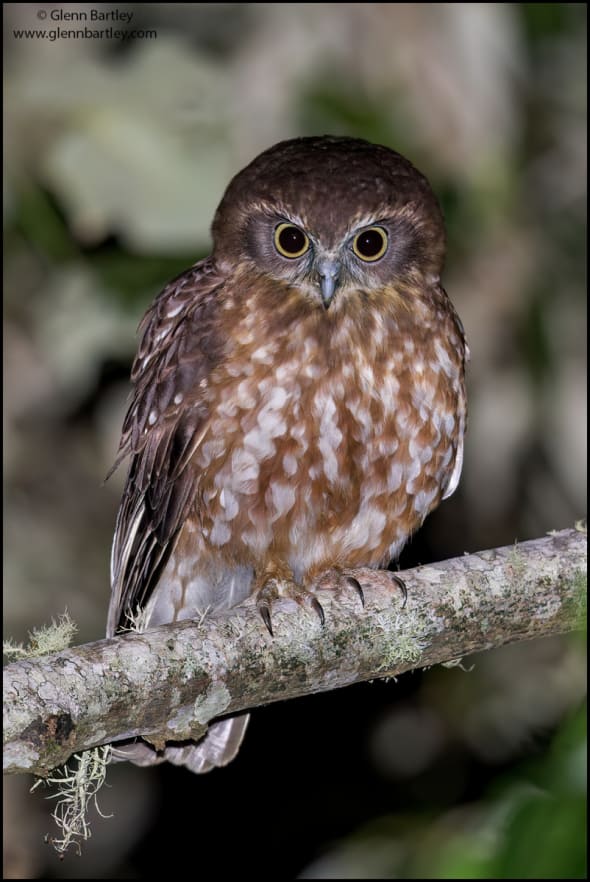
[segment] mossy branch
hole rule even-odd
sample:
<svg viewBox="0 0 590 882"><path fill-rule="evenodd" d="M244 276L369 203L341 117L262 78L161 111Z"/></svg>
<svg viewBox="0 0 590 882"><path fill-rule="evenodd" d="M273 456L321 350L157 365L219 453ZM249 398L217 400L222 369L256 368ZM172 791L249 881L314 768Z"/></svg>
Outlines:
<svg viewBox="0 0 590 882"><path fill-rule="evenodd" d="M156 628L142 634L133 633L10 664L4 671L4 767L6 772L28 772L43 776L75 754L95 746L142 735L159 748L166 741L200 737L213 718L276 701L342 687L359 681L396 675L410 669L441 663L507 643L566 632L584 627L587 547L586 532L579 529L559 531L544 538L469 555L403 572L408 592L407 604L402 607L402 593L387 573L366 569L353 571L364 590L365 608L353 589L335 597L328 590L320 596L327 618L323 627L314 611L273 607L274 639L270 636L251 600L221 616Z"/></svg>

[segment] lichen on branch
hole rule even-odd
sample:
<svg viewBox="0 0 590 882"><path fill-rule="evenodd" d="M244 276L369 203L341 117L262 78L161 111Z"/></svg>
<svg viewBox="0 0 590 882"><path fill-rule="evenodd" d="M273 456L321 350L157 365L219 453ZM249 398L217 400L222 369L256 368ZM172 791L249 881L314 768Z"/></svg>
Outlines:
<svg viewBox="0 0 590 882"><path fill-rule="evenodd" d="M277 605L273 609L273 638L268 632L252 600L215 617L163 626L8 664L4 672L4 767L6 772L30 772L44 777L75 753L141 735L155 745L202 736L215 716L246 710L270 702L328 690L371 679L394 676L408 670L448 662L507 643L567 632L584 627L587 548L587 533L578 527L512 546L488 550L402 572L408 603L387 571L359 569L349 573L361 583L366 604L363 608L356 593L330 592L339 582L326 577L320 599L327 615L324 627L314 613Z"/></svg>

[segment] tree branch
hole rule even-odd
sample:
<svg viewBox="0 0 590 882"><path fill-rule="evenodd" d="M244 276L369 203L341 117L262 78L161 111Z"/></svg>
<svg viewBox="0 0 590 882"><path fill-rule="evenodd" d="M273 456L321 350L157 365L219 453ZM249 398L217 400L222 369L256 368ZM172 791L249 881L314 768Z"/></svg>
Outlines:
<svg viewBox="0 0 590 882"><path fill-rule="evenodd" d="M43 776L74 754L97 745L142 735L160 748L164 741L200 737L213 718L279 700L332 689L443 662L511 642L562 633L584 626L587 541L584 531L566 530L515 546L490 550L403 572L408 592L407 605L402 607L402 593L387 572L363 569L352 572L364 589L365 609L353 590L321 594L327 620L323 628L314 612L277 605L273 610L274 639L270 637L252 600L219 616L155 628L141 634L129 634L9 665L4 676L4 766L6 772L31 772ZM328 576L325 588L336 583Z"/></svg>

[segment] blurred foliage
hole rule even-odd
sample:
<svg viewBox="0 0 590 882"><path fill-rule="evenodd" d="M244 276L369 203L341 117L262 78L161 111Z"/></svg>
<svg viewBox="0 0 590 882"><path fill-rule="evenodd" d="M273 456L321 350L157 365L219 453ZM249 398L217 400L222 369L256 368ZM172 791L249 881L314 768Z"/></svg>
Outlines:
<svg viewBox="0 0 590 882"><path fill-rule="evenodd" d="M527 763L494 783L493 789L478 808L480 815L475 831L468 835L456 830L437 857L435 866L431 866L429 876L439 878L525 879L586 878L586 723L587 709L585 705L576 714L564 722L543 759Z"/></svg>
<svg viewBox="0 0 590 882"><path fill-rule="evenodd" d="M101 486L115 455L126 400L135 329L147 305L165 283L208 252L212 214L231 175L272 142L303 134L341 133L384 143L407 155L429 178L442 203L449 233L445 285L463 320L472 352L468 381L470 414L464 471L459 491L432 516L402 555L402 567L541 535L548 530L572 525L586 507L586 3L468 4L171 4L101 5L134 12L133 28L157 30L157 40L16 40L14 28L41 27L32 4L4 4L5 44L5 563L7 635L17 640L67 607L84 641L102 637L108 599L108 553L124 470ZM395 686L367 687L259 710L239 757L227 770L197 779L173 769L112 768L112 821L98 822L81 860L54 865L40 844L47 827L47 806L20 781L7 782L6 878L134 878L150 874L166 851L166 874L182 869L197 826L201 872L321 878L582 878L585 872L584 717L579 709L587 686L583 646L566 639L519 645L478 656L472 674L438 669L401 678ZM178 811L189 795L191 817Z"/></svg>
<svg viewBox="0 0 590 882"><path fill-rule="evenodd" d="M133 309L134 314L145 304L146 296L158 289L202 255L187 254L179 257L155 257L136 255L123 250L115 240L106 241L96 248L79 246L68 231L65 220L51 196L41 187L24 189L15 208L12 227L8 229L9 244L15 243L15 238L18 234L34 251L55 263L77 261L84 262L104 293L125 309Z"/></svg>
<svg viewBox="0 0 590 882"><path fill-rule="evenodd" d="M495 780L479 800L437 815L430 812L410 815L402 813L372 821L308 867L299 878L496 879L586 879L586 703L566 719L543 757L520 764Z"/></svg>

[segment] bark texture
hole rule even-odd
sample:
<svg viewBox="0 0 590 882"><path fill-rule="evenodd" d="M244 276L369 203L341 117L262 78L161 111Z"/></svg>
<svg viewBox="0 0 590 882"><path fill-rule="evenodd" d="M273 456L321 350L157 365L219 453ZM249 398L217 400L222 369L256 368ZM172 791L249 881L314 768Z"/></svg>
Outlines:
<svg viewBox="0 0 590 882"><path fill-rule="evenodd" d="M274 639L267 631L252 601L214 618L159 627L142 634L128 634L9 665L4 670L4 771L45 774L85 749L139 735L161 747L165 741L201 737L213 718L271 702L342 687L360 681L396 675L411 669L449 661L507 643L567 632L584 626L587 549L587 533L571 529L516 545L481 552L401 572L409 594L405 607L401 590L387 572L364 569L349 572L362 584L365 606L352 588L330 593L330 576L320 597L327 617L323 628L316 613L285 604L273 608Z"/></svg>

